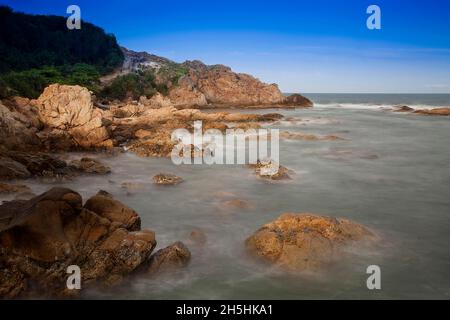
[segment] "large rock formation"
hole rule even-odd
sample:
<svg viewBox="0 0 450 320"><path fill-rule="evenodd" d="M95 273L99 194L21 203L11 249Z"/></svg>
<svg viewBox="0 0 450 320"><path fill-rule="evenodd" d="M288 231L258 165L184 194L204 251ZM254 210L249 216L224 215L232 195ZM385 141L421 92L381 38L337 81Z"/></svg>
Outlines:
<svg viewBox="0 0 450 320"><path fill-rule="evenodd" d="M267 84L247 74L233 72L228 66L216 65L209 66L198 60L189 61L179 64L164 58L142 52L136 52L123 48L125 62L121 71L132 72L139 70L151 70L158 85L169 89L168 96L173 106L179 108L212 107L312 107L313 103L308 99L298 94L287 97L283 95L276 84Z"/></svg>
<svg viewBox="0 0 450 320"><path fill-rule="evenodd" d="M40 141L36 133L37 133L42 126L36 109L30 105L30 101L25 98L15 97L8 100L0 101L0 145L8 149L21 150L34 150L39 149Z"/></svg>
<svg viewBox="0 0 450 320"><path fill-rule="evenodd" d="M12 201L0 206L0 297L16 297L34 293L53 296L68 294L66 286L67 274L67 266L77 265L81 268L82 288L94 283L109 285L117 283L126 275L132 272L149 259L150 255L156 244L154 231L140 230L139 217L136 213L105 193L101 193L88 200L83 208L81 195L71 190L62 188L54 188L43 194L28 201Z"/></svg>
<svg viewBox="0 0 450 320"><path fill-rule="evenodd" d="M247 74L233 72L231 68L221 65L208 66L199 61L187 61L183 65L189 69L189 73L178 81L178 85L173 87L170 91L169 96L175 106L203 106L207 105L228 107L233 106L287 106L312 107L312 102L306 98L297 94L286 98L281 92L276 84L267 84Z"/></svg>
<svg viewBox="0 0 450 320"><path fill-rule="evenodd" d="M68 132L77 145L86 148L94 147L99 148L112 147L112 140L109 139L109 135L103 123L102 111L94 107L91 94L86 88L78 86L73 86L54 84L47 87L37 101L37 105L42 122L49 127L64 132Z"/></svg>
<svg viewBox="0 0 450 320"><path fill-rule="evenodd" d="M346 219L339 219L319 216L311 214L295 214L289 213L281 216L277 219L265 225L246 240L246 246L249 253L269 263L275 264L290 270L295 271L316 270L324 267L339 257L344 247L354 241L373 238L374 236L369 230L362 226Z"/></svg>

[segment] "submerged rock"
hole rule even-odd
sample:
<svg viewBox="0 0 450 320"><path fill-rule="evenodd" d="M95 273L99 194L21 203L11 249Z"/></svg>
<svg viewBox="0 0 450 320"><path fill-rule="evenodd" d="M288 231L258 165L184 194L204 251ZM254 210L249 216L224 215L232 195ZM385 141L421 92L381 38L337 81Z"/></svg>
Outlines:
<svg viewBox="0 0 450 320"><path fill-rule="evenodd" d="M395 106L394 112L413 112L414 110L414 109L408 106L404 105L400 106Z"/></svg>
<svg viewBox="0 0 450 320"><path fill-rule="evenodd" d="M414 111L414 114L429 115L446 116L450 116L450 108L436 108L432 109L423 109Z"/></svg>
<svg viewBox="0 0 450 320"><path fill-rule="evenodd" d="M165 248L159 250L154 254L150 258L146 269L146 273L153 275L159 273L175 270L186 266L190 263L191 254L189 250L182 242L179 241Z"/></svg>
<svg viewBox="0 0 450 320"><path fill-rule="evenodd" d="M259 161L255 164L250 164L249 167L254 169L255 173L260 177L265 179L276 180L290 180L291 178L289 174L291 171L285 167L278 164L272 161Z"/></svg>
<svg viewBox="0 0 450 320"><path fill-rule="evenodd" d="M190 242L196 245L203 245L207 242L207 238L205 233L200 229L195 229L190 232L188 239Z"/></svg>
<svg viewBox="0 0 450 320"><path fill-rule="evenodd" d="M156 175L153 177L153 181L155 184L162 185L176 185L183 182L184 181L182 178L172 174L165 174L161 173L161 174Z"/></svg>
<svg viewBox="0 0 450 320"><path fill-rule="evenodd" d="M83 208L81 195L71 190L63 188L54 188L28 201L10 201L0 206L0 298L11 298L36 295L57 297L79 293L78 289L68 293L66 286L68 265L80 266L83 289L94 283L109 285L117 283L125 276L133 272L148 259L156 244L154 231L140 229L138 223L139 218L136 213L108 195L101 193L90 199Z"/></svg>
<svg viewBox="0 0 450 320"><path fill-rule="evenodd" d="M318 136L310 134L306 134L299 132L294 132L284 131L280 133L280 137L284 139L291 140L295 140L316 141L331 141L344 140L344 139L338 136L334 135Z"/></svg>
<svg viewBox="0 0 450 320"><path fill-rule="evenodd" d="M102 175L107 174L111 172L111 169L107 166L104 165L99 161L95 159L85 157L78 160L74 160L69 164L77 170L85 173L94 174L100 174Z"/></svg>
<svg viewBox="0 0 450 320"><path fill-rule="evenodd" d="M244 209L248 209L253 208L253 205L247 201L240 199L236 198L234 199L226 200L221 202L222 205L227 208Z"/></svg>
<svg viewBox="0 0 450 320"><path fill-rule="evenodd" d="M374 234L363 226L346 219L339 219L319 216L307 213L301 214L288 213L282 215L277 219L265 225L246 240L245 244L248 252L253 256L260 258L269 263L278 265L292 271L297 271L316 270L324 267L338 258L344 246L349 245L351 242L374 238Z"/></svg>
<svg viewBox="0 0 450 320"><path fill-rule="evenodd" d="M19 184L12 184L0 183L0 194L4 194L19 193L31 192L31 190L28 186Z"/></svg>

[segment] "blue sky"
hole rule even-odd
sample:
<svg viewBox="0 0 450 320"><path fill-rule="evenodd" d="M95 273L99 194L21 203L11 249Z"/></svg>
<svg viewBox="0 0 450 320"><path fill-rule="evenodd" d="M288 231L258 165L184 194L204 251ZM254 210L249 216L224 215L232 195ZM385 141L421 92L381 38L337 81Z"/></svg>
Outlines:
<svg viewBox="0 0 450 320"><path fill-rule="evenodd" d="M363 92L412 93L450 93L450 0L347 0L247 1L243 0L209 1L112 0L106 1L80 0L20 0L6 1L0 0L0 4L7 4L16 10L29 13L66 15L66 7L71 4L80 5L82 19L98 25L107 31L115 34L120 44L130 49L154 53L180 62L189 59L198 59L210 64L219 63L231 66L235 71L249 73L266 82L278 83L283 92ZM368 30L366 26L366 9L371 3L380 6L382 15L382 30Z"/></svg>

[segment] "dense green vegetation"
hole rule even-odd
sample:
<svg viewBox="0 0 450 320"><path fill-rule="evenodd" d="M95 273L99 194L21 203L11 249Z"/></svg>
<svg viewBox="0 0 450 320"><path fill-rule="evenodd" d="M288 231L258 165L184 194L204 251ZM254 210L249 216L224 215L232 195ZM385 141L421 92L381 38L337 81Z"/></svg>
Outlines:
<svg viewBox="0 0 450 320"><path fill-rule="evenodd" d="M26 14L14 12L8 7L0 6L0 98L16 95L32 98L37 98L48 85L53 83L82 85L104 98L122 100L128 98L137 99L141 96L150 96L157 92L167 94L170 85L176 84L180 78L188 73L188 68L180 64L168 61L158 70L150 69L119 76L102 89L99 78L103 75L108 74L123 63L124 56L114 36L106 34L104 30L84 21L80 30L67 30L65 17Z"/></svg>
<svg viewBox="0 0 450 320"><path fill-rule="evenodd" d="M112 83L99 92L99 96L104 97L122 100L128 98L137 99L141 96L151 96L157 92L164 94L164 95L168 93L168 84L177 84L179 78L187 74L188 70L180 64L174 63L168 63L168 64L160 68L157 72L150 70L141 71L117 77Z"/></svg>
<svg viewBox="0 0 450 320"><path fill-rule="evenodd" d="M72 66L68 65L53 67L45 67L38 69L33 69L17 72L10 72L0 76L0 97L5 97L17 95L32 98L37 98L48 85L54 83L78 85L84 86L93 91L97 91L99 78L100 75L96 67L86 64L76 64Z"/></svg>
<svg viewBox="0 0 450 320"><path fill-rule="evenodd" d="M8 7L0 6L0 98L14 94L36 98L48 84L56 82L70 84L80 84L95 90L100 75L108 73L123 63L124 56L114 36L107 34L100 28L86 22L82 22L82 28L78 30L68 30L66 26L66 18L55 16L31 15L14 12Z"/></svg>
<svg viewBox="0 0 450 320"><path fill-rule="evenodd" d="M104 97L121 100L127 98L137 99L141 96L150 96L157 92L154 82L154 77L152 73L131 73L129 74L120 76L114 79L112 83L99 92L100 97Z"/></svg>

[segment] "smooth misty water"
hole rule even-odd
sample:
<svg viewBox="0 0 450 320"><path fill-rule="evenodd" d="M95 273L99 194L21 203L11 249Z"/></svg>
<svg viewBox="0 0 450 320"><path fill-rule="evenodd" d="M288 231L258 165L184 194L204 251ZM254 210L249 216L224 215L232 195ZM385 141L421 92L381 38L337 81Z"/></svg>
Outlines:
<svg viewBox="0 0 450 320"><path fill-rule="evenodd" d="M336 134L348 140L331 142L282 141L280 149L281 163L296 172L291 182L269 183L255 177L249 169L242 166L174 166L169 159L139 158L129 153L114 157L98 156L113 169L113 173L106 177L93 176L80 178L65 185L79 191L85 199L100 189L106 190L138 212L142 218L142 226L156 231L159 249L177 240L186 241L191 229L198 228L204 230L208 239L204 248L191 247L193 258L189 267L177 273L153 279L144 277L136 278L119 290L111 292L89 292L86 297L159 299L163 298L188 299L268 298L273 299L337 298L450 298L450 119L446 117L432 117L393 113L386 111L319 107L312 110L281 111L288 117L298 117L303 121L291 122L283 121L271 127L317 134ZM334 267L315 274L294 275L256 263L245 255L243 241L262 225L276 218L283 212L311 212L324 215L349 218L374 230L383 240L374 247L361 249ZM382 290L375 292L366 289L366 267L373 264L380 265L382 273ZM159 172L171 172L184 178L186 182L174 187L160 187L152 184L151 177ZM220 192L230 192L252 204L254 208L230 210L222 207ZM122 182L137 182L144 185L129 195L120 186ZM31 181L30 185L37 194L50 186ZM264 109L264 113L280 111Z"/></svg>

